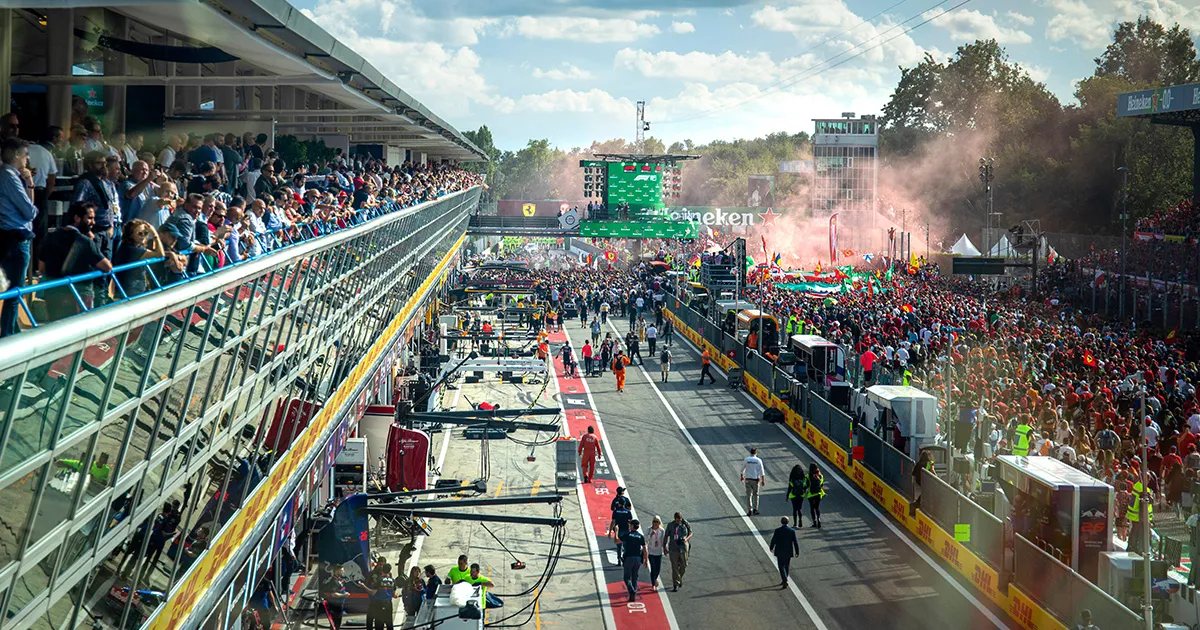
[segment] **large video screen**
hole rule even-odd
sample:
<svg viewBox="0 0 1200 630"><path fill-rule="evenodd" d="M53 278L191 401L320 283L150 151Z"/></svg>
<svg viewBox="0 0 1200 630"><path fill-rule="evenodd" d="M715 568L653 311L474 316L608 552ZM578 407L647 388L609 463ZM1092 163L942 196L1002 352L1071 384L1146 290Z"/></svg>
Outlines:
<svg viewBox="0 0 1200 630"><path fill-rule="evenodd" d="M663 164L631 162L608 162L607 198L609 208L616 208L618 204L628 203L631 209L636 210L649 208L658 209L664 207L663 194Z"/></svg>

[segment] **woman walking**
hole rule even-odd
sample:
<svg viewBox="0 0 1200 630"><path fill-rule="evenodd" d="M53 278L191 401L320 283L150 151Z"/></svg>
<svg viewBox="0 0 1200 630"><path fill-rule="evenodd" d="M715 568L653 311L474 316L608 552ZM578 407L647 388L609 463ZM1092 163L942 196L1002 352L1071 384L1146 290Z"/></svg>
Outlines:
<svg viewBox="0 0 1200 630"><path fill-rule="evenodd" d="M650 568L650 581L653 588L658 589L658 579L660 574L665 544L665 531L662 526L662 522L660 516L654 515L651 527L645 536Z"/></svg>
<svg viewBox="0 0 1200 630"><path fill-rule="evenodd" d="M823 476L815 462L810 464L808 477L807 481L806 492L810 507L810 513L814 526L819 529L821 528L820 507L821 500L825 495Z"/></svg>
<svg viewBox="0 0 1200 630"><path fill-rule="evenodd" d="M793 466L790 475L788 485L787 497L791 504L793 520L797 529L803 527L803 505L807 484L807 479L802 464L797 464Z"/></svg>

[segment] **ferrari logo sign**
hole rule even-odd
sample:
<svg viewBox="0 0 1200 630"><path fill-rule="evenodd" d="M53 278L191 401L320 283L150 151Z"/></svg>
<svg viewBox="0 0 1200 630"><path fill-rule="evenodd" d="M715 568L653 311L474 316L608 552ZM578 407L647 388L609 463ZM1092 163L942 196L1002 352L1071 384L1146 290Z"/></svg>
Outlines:
<svg viewBox="0 0 1200 630"><path fill-rule="evenodd" d="M535 213L536 209L536 205L531 203L527 203L522 205L522 212L525 217L533 217Z"/></svg>

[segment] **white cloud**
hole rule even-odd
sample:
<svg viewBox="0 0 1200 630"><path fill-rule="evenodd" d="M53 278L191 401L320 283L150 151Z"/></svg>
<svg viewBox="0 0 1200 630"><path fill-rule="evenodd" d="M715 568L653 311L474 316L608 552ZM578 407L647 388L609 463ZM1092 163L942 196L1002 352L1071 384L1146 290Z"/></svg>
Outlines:
<svg viewBox="0 0 1200 630"><path fill-rule="evenodd" d="M317 3L313 9L302 9L303 13L339 39L356 36L361 33L378 33L392 35L403 41L435 41L446 46L476 45L481 34L500 21L492 18L469 18L429 19L409 0L325 0Z"/></svg>
<svg viewBox="0 0 1200 630"><path fill-rule="evenodd" d="M1194 0L1186 3L1174 0L1070 0L1042 0L1042 4L1055 14L1047 22L1046 37L1053 41L1071 41L1090 51L1102 49L1111 42L1116 23L1136 20L1142 15L1166 25L1178 23L1194 32L1200 29L1200 11L1195 8Z"/></svg>
<svg viewBox="0 0 1200 630"><path fill-rule="evenodd" d="M682 22L672 22L670 29L673 32L679 34L683 34L695 32L695 28L693 24L689 22L684 21Z"/></svg>
<svg viewBox="0 0 1200 630"><path fill-rule="evenodd" d="M844 0L798 0L786 6L780 7L769 5L754 12L751 17L754 25L771 31L791 33L804 44L817 46L815 52L832 64L856 57L869 64L881 64L893 69L896 65L911 66L919 63L927 52L940 56L938 51L918 46L912 38L887 18L875 23L864 23L862 18L847 7Z"/></svg>
<svg viewBox="0 0 1200 630"><path fill-rule="evenodd" d="M532 77L540 79L548 79L557 81L574 80L581 80L593 78L591 73L567 62L563 62L560 67L543 70L539 68L534 68L532 72Z"/></svg>
<svg viewBox="0 0 1200 630"><path fill-rule="evenodd" d="M764 80L772 79L779 72L775 62L765 53L758 53L752 56L741 56L729 51L717 55L696 51L681 54L668 51L654 52L624 48L617 52L613 64L619 69L633 70L648 78L670 78L720 83L751 80L757 78Z"/></svg>
<svg viewBox="0 0 1200 630"><path fill-rule="evenodd" d="M559 16L538 17L530 16L522 16L510 21L502 32L505 36L514 34L530 39L557 40L572 40L579 44L594 43L628 42L656 35L661 32L658 26L626 18L606 18Z"/></svg>
<svg viewBox="0 0 1200 630"><path fill-rule="evenodd" d="M567 89L550 91L538 94L526 94L516 99L505 97L500 97L493 100L491 105L501 114L527 113L548 114L577 113L617 115L632 115L635 106L628 98L618 98L601 89L594 88L586 91L579 91Z"/></svg>
<svg viewBox="0 0 1200 630"><path fill-rule="evenodd" d="M930 23L947 31L956 40L968 41L994 39L1001 44L1029 44L1033 38L1027 33L1017 28L1002 27L997 24L994 16L981 13L977 11L964 9L948 12L943 9L935 9L924 14L922 18L934 20Z"/></svg>
<svg viewBox="0 0 1200 630"><path fill-rule="evenodd" d="M1025 15L1015 11L1009 11L1004 15L1011 21L1026 26L1034 25L1035 21L1033 17Z"/></svg>
<svg viewBox="0 0 1200 630"><path fill-rule="evenodd" d="M1052 70L1048 67L1036 65L1024 65L1023 63L1022 67L1034 81L1045 84L1052 74Z"/></svg>

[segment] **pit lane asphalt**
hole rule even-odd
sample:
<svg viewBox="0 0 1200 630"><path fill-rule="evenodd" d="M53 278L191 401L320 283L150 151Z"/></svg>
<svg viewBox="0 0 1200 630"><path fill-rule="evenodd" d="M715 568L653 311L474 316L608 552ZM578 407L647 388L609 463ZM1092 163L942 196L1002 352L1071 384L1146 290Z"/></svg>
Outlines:
<svg viewBox="0 0 1200 630"><path fill-rule="evenodd" d="M812 459L776 427L762 421L761 412L718 373L716 384L697 387L700 367L697 353L677 336L672 348L674 362L669 382L659 383L658 357L647 358L644 366L679 419L741 505L740 512L731 504L640 369L630 366L624 394L617 392L611 373L587 381L644 528L648 528L651 515L658 514L668 523L675 511L681 511L695 529L687 576L681 591L667 593L681 628L819 628L793 593L780 589L776 565L745 525L744 489L739 480L740 464L754 445L765 465L767 484L761 495L760 514L750 519L760 535L768 541L781 516L792 516L786 492L788 472L797 462L807 468ZM801 554L792 560L791 577L827 629L908 628L995 628L994 618L1007 625L1006 613L980 596L991 620L831 477L840 473L825 461L817 460L826 479L827 496L822 502L822 530L813 529L806 510L803 527L797 531ZM570 321L567 328L577 348L582 346L586 332ZM670 584L669 563L665 562L660 583Z"/></svg>

